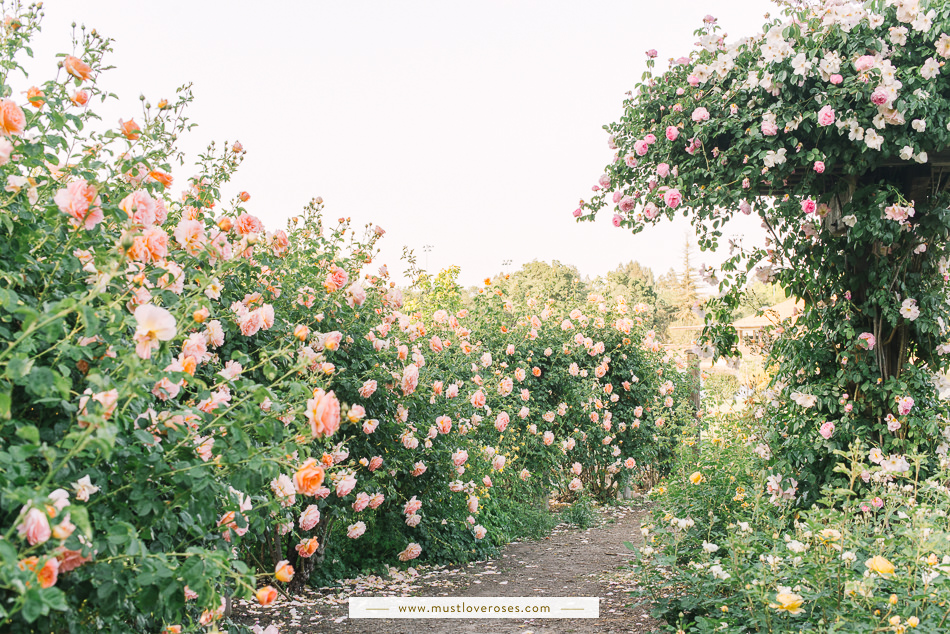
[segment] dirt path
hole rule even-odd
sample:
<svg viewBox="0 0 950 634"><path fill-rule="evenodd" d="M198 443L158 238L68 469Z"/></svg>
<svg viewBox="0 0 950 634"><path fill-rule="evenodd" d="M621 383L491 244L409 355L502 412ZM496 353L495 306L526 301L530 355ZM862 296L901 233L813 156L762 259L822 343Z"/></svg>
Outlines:
<svg viewBox="0 0 950 634"><path fill-rule="evenodd" d="M625 607L631 600L627 593L630 588L629 576L616 574L631 555L622 542L641 543L640 522L648 512L647 506L635 503L628 507L610 507L600 511L601 523L584 531L561 524L544 540L508 544L496 559L452 567L435 566L394 572L388 580L373 576L340 582L342 587L313 590L299 601L280 600L267 608L246 604L236 606L243 623L276 624L281 634L337 633L342 634L470 634L479 633L506 634L619 634L652 632L656 624L643 609ZM513 597L584 596L600 597L600 619L348 619L347 599L351 596L438 596L461 597L501 596Z"/></svg>

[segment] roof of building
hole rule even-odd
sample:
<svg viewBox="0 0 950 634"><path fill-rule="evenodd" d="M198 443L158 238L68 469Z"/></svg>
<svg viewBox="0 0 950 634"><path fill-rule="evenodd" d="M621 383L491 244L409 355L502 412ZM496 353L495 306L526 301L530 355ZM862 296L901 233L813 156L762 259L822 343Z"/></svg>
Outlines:
<svg viewBox="0 0 950 634"><path fill-rule="evenodd" d="M761 314L745 317L736 321L732 324L737 330L742 329L760 329L771 326L777 325L787 319L795 317L804 309L804 301L793 298L789 298L773 306L763 309Z"/></svg>

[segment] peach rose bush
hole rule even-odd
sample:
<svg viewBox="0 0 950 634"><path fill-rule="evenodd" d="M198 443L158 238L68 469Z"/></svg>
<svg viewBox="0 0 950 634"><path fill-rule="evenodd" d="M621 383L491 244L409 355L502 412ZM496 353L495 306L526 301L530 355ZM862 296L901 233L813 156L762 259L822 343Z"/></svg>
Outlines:
<svg viewBox="0 0 950 634"><path fill-rule="evenodd" d="M172 99L147 99L116 121L101 121L91 106L113 97L102 83L111 42L92 30L79 29L69 53L47 61L43 79L29 78L17 64L40 25L36 5L4 18L0 110L0 268L0 630L12 632L214 631L225 615L230 597L253 597L264 606L314 580L393 562L470 560L513 538L512 515L552 494L612 496L629 480L653 480L668 469L676 437L692 418L686 369L661 353L655 339L622 300L594 296L579 307L485 291L467 307L431 292L425 309L410 307L385 268L373 264L383 229L372 225L355 229L350 219L328 220L318 197L281 229L263 225L250 192L223 197L246 153L240 143L211 144L198 158L196 175L180 174L176 139L189 130L187 86Z"/></svg>

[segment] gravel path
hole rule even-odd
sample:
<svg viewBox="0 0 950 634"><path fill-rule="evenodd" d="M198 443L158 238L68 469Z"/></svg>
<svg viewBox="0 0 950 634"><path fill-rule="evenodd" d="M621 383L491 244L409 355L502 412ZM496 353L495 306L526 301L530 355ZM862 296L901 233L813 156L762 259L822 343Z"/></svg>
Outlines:
<svg viewBox="0 0 950 634"><path fill-rule="evenodd" d="M494 559L454 567L435 566L399 571L392 569L388 579L373 576L341 581L341 587L311 590L297 601L279 600L266 609L246 602L235 607L241 623L277 624L280 634L336 633L341 634L468 634L481 633L502 634L637 634L653 632L657 624L643 608L627 607L631 600L627 593L633 586L629 576L619 572L631 555L622 542L641 543L640 522L650 512L645 505L635 502L629 506L608 507L600 510L601 522L596 526L583 531L561 524L544 540L511 543ZM498 596L518 597L569 596L600 597L600 619L348 619L347 599L351 596L438 596L461 597Z"/></svg>

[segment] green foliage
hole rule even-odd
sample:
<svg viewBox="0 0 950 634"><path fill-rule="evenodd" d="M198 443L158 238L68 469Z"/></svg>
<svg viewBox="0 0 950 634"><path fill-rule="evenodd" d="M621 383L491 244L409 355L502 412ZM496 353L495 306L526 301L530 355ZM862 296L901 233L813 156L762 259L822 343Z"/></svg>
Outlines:
<svg viewBox="0 0 950 634"><path fill-rule="evenodd" d="M590 497L582 496L561 511L559 519L563 522L574 526L579 529L586 529L596 525L599 517Z"/></svg>
<svg viewBox="0 0 950 634"><path fill-rule="evenodd" d="M851 488L825 489L821 505L799 514L788 512L788 500L773 497L760 485L766 473L763 461L753 452L755 440L715 443L654 491L657 507L653 522L642 527L647 545L636 549L641 596L652 604L654 617L666 619L669 632L817 632L944 631L950 585L943 581L949 556L947 523L948 501L946 461L940 474L925 481L892 476L883 468L867 461L866 450L859 445L838 454L835 469L842 473ZM702 474L702 480L689 481L690 469ZM866 472L869 484L862 484Z"/></svg>

